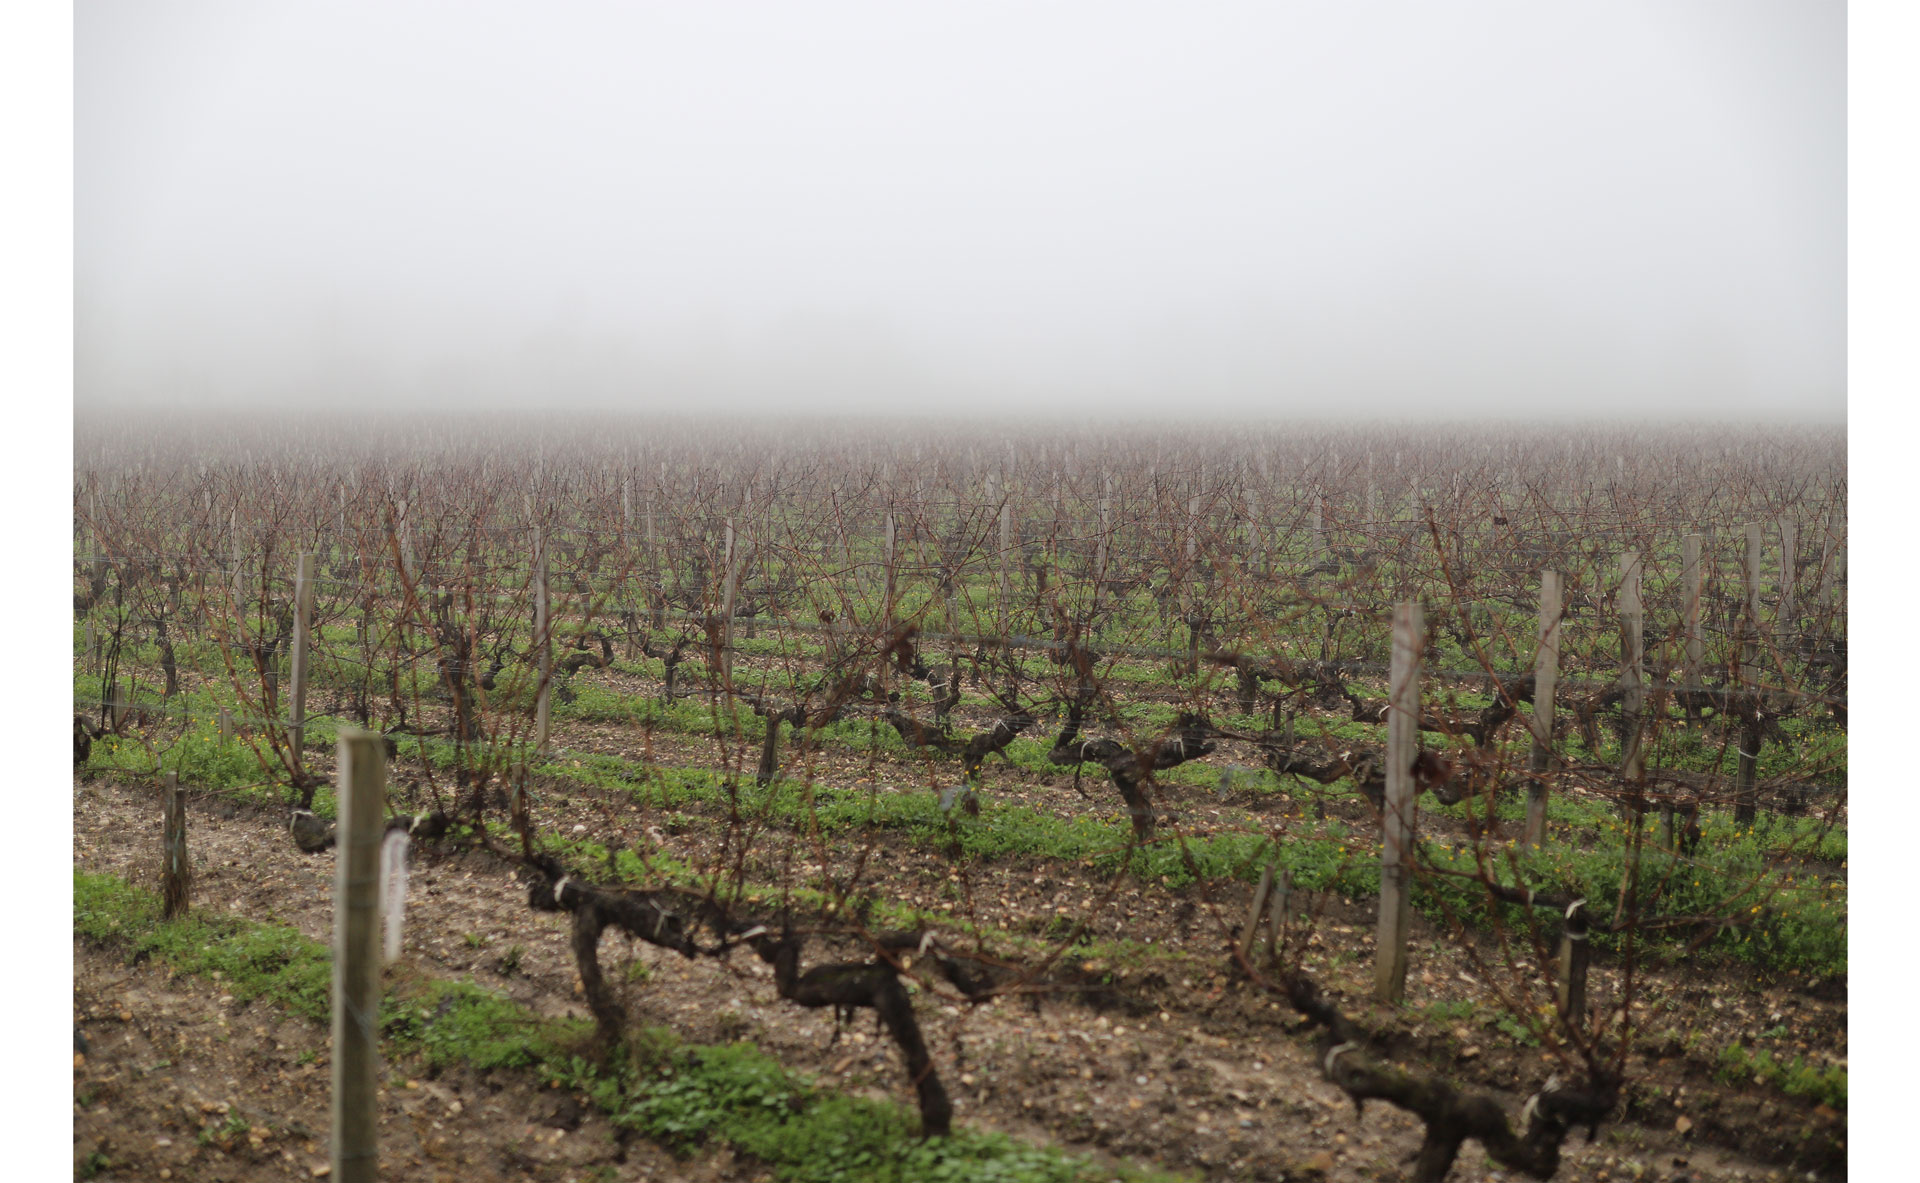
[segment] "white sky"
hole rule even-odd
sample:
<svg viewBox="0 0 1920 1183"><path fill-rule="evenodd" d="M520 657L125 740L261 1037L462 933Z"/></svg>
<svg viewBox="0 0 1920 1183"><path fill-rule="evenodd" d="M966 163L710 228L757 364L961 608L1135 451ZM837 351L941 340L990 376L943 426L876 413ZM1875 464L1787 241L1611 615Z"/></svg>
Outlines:
<svg viewBox="0 0 1920 1183"><path fill-rule="evenodd" d="M787 409L1030 409L1254 412L1747 413L1842 418L1845 404L1845 9L1836 3L1111 5L794 5L158 3L90 0L75 10L75 359L79 403L328 399L361 405L448 400Z"/></svg>

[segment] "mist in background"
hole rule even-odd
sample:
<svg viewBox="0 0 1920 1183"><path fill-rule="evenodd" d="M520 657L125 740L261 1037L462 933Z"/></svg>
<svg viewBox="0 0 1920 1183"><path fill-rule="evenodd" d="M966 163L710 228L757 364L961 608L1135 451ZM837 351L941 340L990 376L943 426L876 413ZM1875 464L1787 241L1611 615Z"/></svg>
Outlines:
<svg viewBox="0 0 1920 1183"><path fill-rule="evenodd" d="M1255 416L1466 415L1844 420L1846 409L1846 43L1840 3L1292 5L1232 9L1090 4L913 6L91 3L75 6L75 408L203 406L874 413Z"/></svg>

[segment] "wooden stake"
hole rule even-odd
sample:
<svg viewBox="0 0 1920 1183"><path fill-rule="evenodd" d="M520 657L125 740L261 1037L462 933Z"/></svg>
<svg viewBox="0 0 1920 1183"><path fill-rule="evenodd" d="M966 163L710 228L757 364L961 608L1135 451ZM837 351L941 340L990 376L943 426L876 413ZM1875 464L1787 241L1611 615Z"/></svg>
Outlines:
<svg viewBox="0 0 1920 1183"><path fill-rule="evenodd" d="M733 617L736 589L736 573L734 560L735 544L733 520L729 517L725 523L723 600L720 639L721 648L719 670L723 685L731 685L731 662L733 647Z"/></svg>
<svg viewBox="0 0 1920 1183"><path fill-rule="evenodd" d="M896 529L894 515L890 507L885 518L884 553L883 627L889 634L893 626L896 568Z"/></svg>
<svg viewBox="0 0 1920 1183"><path fill-rule="evenodd" d="M1268 912L1270 924L1267 942L1267 963L1278 964L1283 950L1286 916L1290 894L1290 870L1282 870L1273 892L1268 901Z"/></svg>
<svg viewBox="0 0 1920 1183"><path fill-rule="evenodd" d="M1758 634L1760 626L1760 574L1763 551L1762 531L1758 522L1746 525L1746 608L1741 624L1740 675L1741 693L1757 696L1760 677ZM1743 725L1738 733L1735 785L1735 821L1737 825L1751 825L1757 813L1757 764L1759 737L1756 726Z"/></svg>
<svg viewBox="0 0 1920 1183"><path fill-rule="evenodd" d="M1009 584L1012 546L1011 513L1011 502L1001 503L999 518L999 542L1001 562L999 576L999 602L1001 610L1001 632L1007 631L1007 614L1009 610Z"/></svg>
<svg viewBox="0 0 1920 1183"><path fill-rule="evenodd" d="M236 622L244 622L246 614L242 606L244 591L244 558L237 523L237 506L230 514L229 528L233 555L231 591Z"/></svg>
<svg viewBox="0 0 1920 1183"><path fill-rule="evenodd" d="M188 854L184 794L179 785L176 772L169 771L164 774L163 791L163 918L172 919L187 912L189 904L191 870Z"/></svg>
<svg viewBox="0 0 1920 1183"><path fill-rule="evenodd" d="M404 498L398 502L398 525L403 578L411 582L418 574L412 546L410 527L408 520L408 502Z"/></svg>
<svg viewBox="0 0 1920 1183"><path fill-rule="evenodd" d="M1831 561L1828 565L1829 577L1836 589L1845 583L1847 567L1846 528L1846 516L1844 511L1836 511L1833 516L1838 518L1838 527L1831 535ZM1841 594L1844 601L1844 589Z"/></svg>
<svg viewBox="0 0 1920 1183"><path fill-rule="evenodd" d="M1684 588L1685 652L1683 667L1684 684L1691 690L1700 684L1704 653L1704 645L1701 606L1703 583L1701 560L1702 535L1691 534L1683 537L1683 584Z"/></svg>
<svg viewBox="0 0 1920 1183"><path fill-rule="evenodd" d="M1376 954L1375 997L1382 1002L1398 1002L1403 997L1407 964L1406 938L1409 912L1409 869L1415 817L1412 765L1418 751L1419 671L1423 624L1419 603L1408 601L1396 605L1394 612L1388 715L1386 794L1383 815L1382 878Z"/></svg>
<svg viewBox="0 0 1920 1183"><path fill-rule="evenodd" d="M645 520L646 546L648 568L647 587L652 606L652 626L657 629L665 627L666 599L655 536L655 493L650 490L647 497ZM664 483L665 467L664 461L661 465L661 478Z"/></svg>
<svg viewBox="0 0 1920 1183"><path fill-rule="evenodd" d="M1524 840L1527 845L1538 846L1544 844L1548 791L1543 776L1550 766L1554 704L1560 642L1560 621L1562 610L1562 583L1560 573L1543 569L1541 577L1533 709L1531 725L1533 739L1529 762L1530 779Z"/></svg>
<svg viewBox="0 0 1920 1183"><path fill-rule="evenodd" d="M1101 609L1108 558L1108 542L1111 529L1111 496L1104 493L1098 502L1099 522L1099 533L1097 538L1094 568L1094 585L1092 597L1092 614L1098 616ZM1110 472L1105 478L1106 486L1110 491L1112 480Z"/></svg>
<svg viewBox="0 0 1920 1183"><path fill-rule="evenodd" d="M536 753L544 750L549 736L552 671L552 647L547 552L544 529L536 524L534 536L535 643L539 650L538 685L536 701L535 744Z"/></svg>
<svg viewBox="0 0 1920 1183"><path fill-rule="evenodd" d="M1626 551L1619 555L1619 587L1618 604L1621 623L1622 664L1621 685L1623 693L1621 709L1626 732L1620 774L1632 785L1644 779L1643 729L1645 718L1643 611L1640 591L1641 579L1641 561L1637 551Z"/></svg>
<svg viewBox="0 0 1920 1183"><path fill-rule="evenodd" d="M1247 538L1249 549L1250 567L1264 576L1267 566L1265 550L1265 534L1258 491L1250 487L1246 492Z"/></svg>
<svg viewBox="0 0 1920 1183"><path fill-rule="evenodd" d="M291 649L291 694L288 737L295 771L301 771L304 766L304 731L306 694L309 675L309 638L314 590L315 554L307 553L299 556L295 584L295 625Z"/></svg>
<svg viewBox="0 0 1920 1183"><path fill-rule="evenodd" d="M332 1179L338 1183L371 1183L379 1177L376 1139L380 974L379 875L386 775L382 735L354 728L342 728L338 745L338 808L333 966L331 1147Z"/></svg>
<svg viewBox="0 0 1920 1183"><path fill-rule="evenodd" d="M1579 1030L1584 1024L1586 1008L1585 989L1589 949L1588 935L1590 924L1584 905L1586 901L1582 899L1570 904L1565 915L1559 953L1556 989L1558 1010Z"/></svg>
<svg viewBox="0 0 1920 1183"><path fill-rule="evenodd" d="M1251 964L1254 948L1260 929L1260 922L1273 881L1274 873L1272 864L1268 863L1265 867L1258 885L1252 896L1243 929L1240 950L1242 957Z"/></svg>
<svg viewBox="0 0 1920 1183"><path fill-rule="evenodd" d="M1781 555L1779 589L1780 601L1776 619L1776 630L1783 645L1791 642L1794 631L1797 565L1797 525L1790 521L1783 521L1780 526L1782 551Z"/></svg>

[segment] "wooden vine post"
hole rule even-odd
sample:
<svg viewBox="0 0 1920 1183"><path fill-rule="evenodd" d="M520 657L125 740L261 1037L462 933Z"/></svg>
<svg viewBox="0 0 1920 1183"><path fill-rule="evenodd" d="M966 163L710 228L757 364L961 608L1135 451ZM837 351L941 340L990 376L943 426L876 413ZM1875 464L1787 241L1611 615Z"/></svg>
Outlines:
<svg viewBox="0 0 1920 1183"><path fill-rule="evenodd" d="M332 1008L331 1178L338 1183L370 1183L378 1178L376 1119L381 955L379 914L380 866L386 774L382 735L355 728L342 728L338 745L338 804Z"/></svg>
<svg viewBox="0 0 1920 1183"><path fill-rule="evenodd" d="M1268 904L1268 898L1274 883L1274 866L1270 861L1263 869L1261 878L1251 898L1248 913L1242 929L1240 948L1241 957L1251 965L1260 932L1260 922Z"/></svg>
<svg viewBox="0 0 1920 1183"><path fill-rule="evenodd" d="M1780 601L1776 617L1776 631L1780 636L1779 644L1790 644L1795 632L1795 604L1797 593L1797 524L1789 519L1780 523L1781 549L1779 589Z"/></svg>
<svg viewBox="0 0 1920 1183"><path fill-rule="evenodd" d="M289 722L287 734L295 772L304 771L304 731L306 694L310 671L309 637L313 604L316 555L310 553L299 555L295 584L295 624L291 647L291 688Z"/></svg>
<svg viewBox="0 0 1920 1183"><path fill-rule="evenodd" d="M1377 1000L1396 1003L1403 998L1407 965L1406 943L1409 911L1409 876L1414 825L1415 790L1412 768L1418 749L1419 671L1423 623L1418 602L1401 602L1394 609L1386 747L1387 772L1383 817L1382 876L1377 937L1375 983Z"/></svg>
<svg viewBox="0 0 1920 1183"><path fill-rule="evenodd" d="M1290 890L1290 871L1280 870L1277 876L1274 864L1270 861L1265 866L1259 883L1252 895L1239 946L1241 956L1252 969L1270 968L1279 963Z"/></svg>
<svg viewBox="0 0 1920 1183"><path fill-rule="evenodd" d="M1763 547L1762 528L1758 522L1746 525L1745 603L1742 620L1739 672L1740 694L1749 700L1743 707L1741 715L1756 719L1760 674L1759 658L1760 588ZM1735 823L1751 826L1757 813L1757 766L1759 735L1757 725L1743 725L1738 733L1735 793Z"/></svg>
<svg viewBox="0 0 1920 1183"><path fill-rule="evenodd" d="M998 601L1001 611L1000 631L1004 634L1009 631L1009 588L1012 545L1011 500L1000 503L998 528L1000 557Z"/></svg>
<svg viewBox="0 0 1920 1183"><path fill-rule="evenodd" d="M1271 966L1280 964L1285 936L1291 885L1291 871L1283 868L1267 899L1269 926L1267 937L1267 962Z"/></svg>
<svg viewBox="0 0 1920 1183"><path fill-rule="evenodd" d="M1201 504L1201 497L1197 493L1189 498L1186 504L1186 515L1184 523L1184 546L1183 557L1185 565L1190 571L1197 557L1199 519Z"/></svg>
<svg viewBox="0 0 1920 1183"><path fill-rule="evenodd" d="M890 506L885 516L884 550L883 630L890 633L893 626L895 606L896 578L896 526L893 512Z"/></svg>
<svg viewBox="0 0 1920 1183"><path fill-rule="evenodd" d="M1831 587L1840 591L1840 602L1844 603L1844 590L1840 586L1845 580L1845 567L1846 557L1844 541L1845 511L1836 505L1829 509L1823 531L1821 571L1821 588Z"/></svg>
<svg viewBox="0 0 1920 1183"><path fill-rule="evenodd" d="M107 553L98 508L97 491L89 490L89 516L92 540L91 571L91 583L96 586L104 586L107 569Z"/></svg>
<svg viewBox="0 0 1920 1183"><path fill-rule="evenodd" d="M1249 487L1245 493L1247 522L1246 538L1249 551L1249 568L1264 578L1269 574L1265 543L1265 534L1261 514L1261 505L1257 488Z"/></svg>
<svg viewBox="0 0 1920 1183"><path fill-rule="evenodd" d="M533 575L535 608L534 639L539 654L534 746L535 753L545 750L550 730L550 706L552 674L552 652L547 550L544 529L537 523L534 528L534 557Z"/></svg>
<svg viewBox="0 0 1920 1183"><path fill-rule="evenodd" d="M1094 585L1092 597L1092 616L1100 616L1107 573L1109 542L1112 526L1111 490L1112 486L1112 474L1108 471L1103 478L1103 493L1098 502L1099 523L1094 565Z"/></svg>
<svg viewBox="0 0 1920 1183"><path fill-rule="evenodd" d="M648 587L653 609L652 622L654 628L664 628L665 616L664 586L659 563L659 554L656 544L655 517L655 493L650 490L647 497L645 520L645 544L648 568ZM661 466L661 480L664 485L665 467L663 462Z"/></svg>
<svg viewBox="0 0 1920 1183"><path fill-rule="evenodd" d="M1637 551L1625 551L1618 556L1619 584L1618 607L1621 629L1621 661L1622 712L1625 729L1621 759L1621 775L1631 785L1644 779L1643 730L1645 719L1646 691L1643 673L1644 657L1644 619L1641 596L1641 560Z"/></svg>
<svg viewBox="0 0 1920 1183"><path fill-rule="evenodd" d="M229 529L233 557L232 562L231 591L236 628L243 626L246 614L243 607L245 578L244 557L238 523L237 525L237 507L230 512Z"/></svg>
<svg viewBox="0 0 1920 1183"><path fill-rule="evenodd" d="M1585 899L1579 899L1569 905L1564 916L1556 979L1556 1000L1559 1011L1576 1029L1583 1022L1586 1010L1585 991L1589 949L1590 919L1585 909Z"/></svg>
<svg viewBox="0 0 1920 1183"><path fill-rule="evenodd" d="M633 596L635 565L633 555L635 544L631 492L631 476L623 476L621 486L622 510L622 525L619 537L619 558L611 577L611 602L618 607L625 640L624 653L629 660L638 655L639 627L638 607Z"/></svg>
<svg viewBox="0 0 1920 1183"><path fill-rule="evenodd" d="M733 650L733 624L737 579L735 560L735 535L733 522L730 517L725 520L723 561L724 577L719 642L720 648L718 670L723 687L731 684L731 665Z"/></svg>
<svg viewBox="0 0 1920 1183"><path fill-rule="evenodd" d="M187 912L189 903L191 870L188 858L184 794L179 785L177 772L169 771L164 774L163 791L163 918L172 919Z"/></svg>
<svg viewBox="0 0 1920 1183"><path fill-rule="evenodd" d="M400 551L401 576L404 584L409 584L415 581L417 574L417 569L414 559L408 515L408 502L403 498L397 502L397 539Z"/></svg>
<svg viewBox="0 0 1920 1183"><path fill-rule="evenodd" d="M760 580L763 587L774 584L773 570L775 530L772 511L776 494L770 493L761 503L762 526L760 535L762 542L756 546L750 545L750 552L758 561L760 569ZM757 636L757 612L748 616L748 638ZM949 614L952 606L949 601Z"/></svg>
<svg viewBox="0 0 1920 1183"><path fill-rule="evenodd" d="M1684 685L1690 693L1700 684L1704 654L1704 642L1701 609L1703 582L1701 559L1702 536L1691 533L1683 538L1683 569L1685 642L1683 672Z"/></svg>
<svg viewBox="0 0 1920 1183"><path fill-rule="evenodd" d="M1541 846L1545 839L1548 791L1544 776L1550 764L1562 610L1562 581L1559 572L1542 570L1541 575L1533 708L1531 723L1532 741L1529 763L1530 776L1524 842L1531 846Z"/></svg>

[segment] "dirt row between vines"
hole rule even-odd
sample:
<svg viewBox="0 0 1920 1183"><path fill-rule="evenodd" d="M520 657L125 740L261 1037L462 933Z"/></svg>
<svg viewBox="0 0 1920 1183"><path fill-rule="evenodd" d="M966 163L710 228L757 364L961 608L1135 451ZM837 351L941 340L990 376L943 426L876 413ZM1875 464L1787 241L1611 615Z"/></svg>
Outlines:
<svg viewBox="0 0 1920 1183"><path fill-rule="evenodd" d="M1269 1178L1313 1168L1328 1180L1398 1178L1419 1137L1413 1119L1376 1105L1357 1126L1346 1098L1321 1080L1309 1039L1288 1033L1289 1016L1226 979L1217 960L1195 959L1191 978L1151 982L1151 972L1104 1009L1070 997L1049 998L1038 1012L1013 999L969 1009L922 997L922 1021L964 1124L1226 1178ZM324 1153L324 1069L297 1063L298 1051L323 1047L326 1031L266 1007L222 1001L217 983L156 979L150 966L128 970L97 953L76 951L76 1022L96 1036L94 1052L76 1072L76 1094L93 1093L96 1105L76 1107L76 1163L106 1140L107 1154L162 1168L185 1154L218 1162L227 1179L284 1178L312 1143ZM835 1043L830 1018L783 1003L757 958L691 961L611 940L602 953L611 964L637 957L651 972L627 997L634 1022L663 1025L695 1043L748 1038L785 1063L852 1093L904 1100L907 1093L896 1051L859 1022ZM545 1014L584 1015L562 918L530 911L512 867L485 852L442 854L419 852L404 959L428 975L470 976ZM593 1163L617 1163L619 1177L645 1178L653 1168L687 1173L651 1147L622 1147L593 1113L555 1113L556 1099L519 1074L499 1071L482 1080L455 1075L387 1091L388 1114L424 1113L425 1134L397 1133L392 1152L430 1163L437 1153L467 1158L458 1177L574 1177ZM190 809L197 907L289 923L318 941L330 937L333 857L299 855L273 814L203 799ZM1721 1179L1783 1177L1785 1173L1663 1131L1614 1126L1594 1145L1571 1141L1563 1179ZM100 782L76 786L75 860L84 869L130 876L149 873L158 849L158 811L151 788ZM200 1146L183 1107L224 1103L260 1117L273 1137L225 1150ZM1484 1038L1459 1064L1461 1077L1514 1075L1515 1086L1536 1088L1544 1067L1508 1060ZM96 1109L101 1086L138 1076L143 1099ZM1058 876L1059 868L1002 867L997 891L1013 891L1013 879ZM700 1168L714 1178L756 1178L754 1166L709 1159ZM1453 1177L1495 1179L1471 1150ZM1149 892L1128 924L1159 929ZM208 1024L241 1037L215 1046L192 1038ZM586 825L603 807L569 804ZM1428 959L1417 973L1422 981L1443 979ZM911 863L904 850L881 864ZM576 1131L551 1134L577 1118Z"/></svg>
<svg viewBox="0 0 1920 1183"><path fill-rule="evenodd" d="M1057 949L1071 924L1088 938L1127 942L1133 955L1081 962L1070 949L1062 964L1114 975L1118 1004L1182 1015L1196 1012L1263 1038L1294 1021L1227 980L1228 948L1239 936L1253 885L1230 882L1176 889L1091 870L1071 860L1019 858L974 862L959 869L926 838L885 830L829 839L831 866L841 875L858 862L863 891ZM1692 1131L1678 1146L1700 1139L1802 1168L1843 1169L1846 1116L1824 1106L1718 1078L1718 1050L1734 1042L1844 1067L1847 1038L1846 981L1764 971L1723 959L1677 956L1678 946L1642 956L1635 968L1638 1027L1630 1068L1628 1118L1651 1133L1686 1124ZM1294 896L1295 923L1310 924L1305 964L1320 980L1344 990L1349 1011L1366 1013L1390 1049L1472 1086L1530 1092L1556 1067L1550 1057L1491 1027L1500 1010L1488 1000L1508 956L1490 932L1460 933L1416 915L1409 1009L1478 1004L1475 1022L1435 1021L1370 1006L1376 900L1302 891ZM548 783L547 809L602 836L611 830L642 849L657 844L700 866L731 866L728 807L718 800L684 802L669 813L663 833L631 799L558 781ZM1227 831L1281 829L1308 809L1304 795L1292 799L1269 791L1178 785L1161 790L1166 813L1189 838ZM787 773L880 793L929 794L954 776L954 761L827 749ZM1103 777L1084 780L1085 797L1070 788L1073 774L1000 767L983 790L990 799L1064 817L1115 818L1121 803ZM772 883L791 871L815 875L811 840L775 826L743 864L750 882ZM728 739L656 732L647 738L647 760L712 768L739 745ZM1355 793L1323 797L1328 816L1348 823L1356 863L1377 862L1377 814ZM633 744L633 729L574 722L555 735L578 750L611 751ZM1603 954L1589 979L1589 1006L1602 1013L1618 1001L1619 967ZM1442 843L1466 836L1459 819L1422 812L1422 830ZM1524 933L1510 928L1520 968L1534 964ZM783 843L802 853L789 863ZM1553 931L1547 924L1550 979Z"/></svg>

